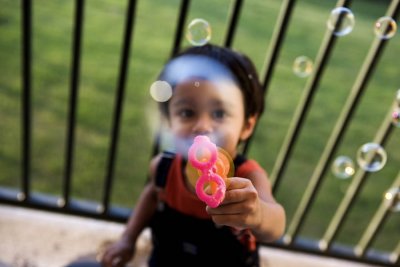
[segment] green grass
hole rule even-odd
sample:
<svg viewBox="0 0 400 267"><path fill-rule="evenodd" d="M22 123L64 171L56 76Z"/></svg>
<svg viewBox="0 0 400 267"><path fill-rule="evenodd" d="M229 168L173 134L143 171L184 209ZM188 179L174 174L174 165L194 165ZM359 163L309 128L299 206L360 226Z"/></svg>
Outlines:
<svg viewBox="0 0 400 267"><path fill-rule="evenodd" d="M85 7L84 30L73 175L73 197L100 200L105 176L119 68L126 9L126 1L88 0ZM71 41L73 22L73 1L50 1L33 0L33 105L32 190L61 195L62 186L71 66ZM149 97L148 89L170 54L180 1L138 1L130 59L112 198L113 204L133 207L145 181L155 127L158 121L156 107ZM276 197L285 206L289 222L292 217L354 83L374 38L372 28L375 20L385 14L387 1L355 1L352 7L357 23L351 34L338 39L311 106ZM297 3L266 98L266 110L261 120L250 149L250 155L256 159L271 173L277 155L304 89L307 79L296 77L292 71L292 63L297 56L304 55L315 59L326 30L326 21L336 2L308 0ZM21 64L20 1L0 0L0 186L19 187L21 178ZM336 155L347 155L355 159L356 151L362 144L373 140L390 107L399 86L398 63L400 56L400 38L396 36L391 39L370 79L360 103L339 147ZM383 171L370 174L359 197L350 212L350 218L339 235L339 242L353 244L357 242L382 199L383 192L388 189L399 170L400 162L399 129L395 129L386 146L388 161ZM249 55L261 74L280 8L280 1L245 1L233 47ZM329 171L325 176L318 195L301 234L313 238L320 238L352 180L338 180ZM200 17L209 21L212 27L212 43L223 44L231 1L207 1L192 1L188 20ZM391 251L398 241L400 218L398 213L391 216L373 247ZM182 40L182 46L189 46L187 40Z"/></svg>

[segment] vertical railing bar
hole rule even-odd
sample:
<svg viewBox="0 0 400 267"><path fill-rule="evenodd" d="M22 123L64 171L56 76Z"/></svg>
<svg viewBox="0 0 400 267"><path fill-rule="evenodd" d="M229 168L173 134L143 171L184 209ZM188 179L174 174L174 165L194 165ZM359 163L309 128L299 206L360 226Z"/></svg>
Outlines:
<svg viewBox="0 0 400 267"><path fill-rule="evenodd" d="M395 266L399 266L400 264L400 241L399 241L396 247L393 251L390 256L390 260Z"/></svg>
<svg viewBox="0 0 400 267"><path fill-rule="evenodd" d="M281 10L276 23L269 51L267 54L268 56L265 61L264 66L266 70L261 72L263 76L262 87L264 91L264 100L266 97L270 81L272 78L273 72L275 68L282 46L285 37L295 4L296 0L287 0L281 5ZM253 137L252 135L245 143L243 149L243 154L247 153ZM256 132L257 125L254 130Z"/></svg>
<svg viewBox="0 0 400 267"><path fill-rule="evenodd" d="M80 73L81 45L82 33L84 14L84 8L85 0L75 0L75 7L74 30L73 36L72 59L72 70L71 70L69 110L67 123L66 148L65 165L63 187L63 196L62 203L58 203L62 206L68 205L70 197L71 178L72 174L75 138L76 113L78 98L78 89Z"/></svg>
<svg viewBox="0 0 400 267"><path fill-rule="evenodd" d="M361 190L364 184L369 173L368 173L360 167L357 172L352 179L352 182L349 186L344 197L343 198L328 227L320 242L320 246L321 250L328 250L331 246L339 231L341 229L350 209L354 203L356 198L358 194ZM393 131L393 127L391 115L392 108L380 127L375 138L373 142L384 146L390 135Z"/></svg>
<svg viewBox="0 0 400 267"><path fill-rule="evenodd" d="M171 57L172 57L178 53L180 49L180 46L182 38L184 32L184 28L186 21L188 12L190 5L190 0L182 0L181 3L180 8L175 35L174 41L171 53Z"/></svg>
<svg viewBox="0 0 400 267"><path fill-rule="evenodd" d="M22 91L23 89L22 96L22 193L19 197L20 200L28 200L30 193L31 160L31 147L32 129L31 104L32 98L31 98L32 66L32 4L31 0L24 0L21 10L22 21L21 25L22 39Z"/></svg>
<svg viewBox="0 0 400 267"><path fill-rule="evenodd" d="M231 8L231 10L229 14L229 20L228 25L229 25L225 39L224 44L225 47L232 47L233 39L234 38L240 16L241 9L243 2L243 0L235 0Z"/></svg>
<svg viewBox="0 0 400 267"><path fill-rule="evenodd" d="M360 239L354 250L356 255L360 257L364 257L367 251L372 243L376 238L381 228L391 212L384 198L380 206ZM399 172L396 179L392 184L390 188L396 188L400 186L400 172Z"/></svg>
<svg viewBox="0 0 400 267"><path fill-rule="evenodd" d="M373 42L354 85L350 96L347 101L338 121L321 158L321 164L318 164L317 168L312 177L315 181L320 180L327 168L328 161L330 161L347 126L350 118L354 112L356 104L361 97L363 91L372 75L372 73L378 64L379 59L388 40L384 40L376 38ZM321 241L321 249L325 250L329 248L333 240L337 234L349 209L353 199L357 193L354 189L354 192L348 193L349 197L344 198ZM380 135L388 135L392 128L391 117L389 114L381 127L381 131L375 139L380 143L387 138ZM400 0L393 1L388 9L387 15L396 18L398 14ZM303 218L306 212L299 209L299 218ZM360 170L360 175L354 176L362 180L365 174ZM353 177L353 184L357 183L357 179ZM304 201L312 201L312 198L308 197L310 199L304 199ZM356 187L361 188L361 181L359 181L360 185ZM313 192L317 191L315 189L310 187ZM349 186L349 190L352 190L352 186ZM392 109L388 112L392 113ZM297 226L293 225L293 229ZM354 196L350 196L352 193Z"/></svg>
<svg viewBox="0 0 400 267"><path fill-rule="evenodd" d="M112 182L114 173L116 154L117 156L117 148L119 136L122 112L126 81L129 64L129 59L134 20L135 16L136 8L136 0L130 0L129 3L126 15L127 16L126 20L124 38L121 57L119 72L119 77L117 86L116 95L112 125L112 132L111 141L107 164L107 170L104 188L103 202L102 203L103 213L107 213L109 206L110 199L110 195L112 190Z"/></svg>
<svg viewBox="0 0 400 267"><path fill-rule="evenodd" d="M322 180L323 175L326 171L328 163L331 159L338 146L342 136L353 114L357 104L370 77L372 72L376 66L380 55L383 50L385 42L385 40L375 39L365 60L348 99L329 139L319 162L311 178L308 186L298 207L292 220L287 234L288 240L292 239L291 237L297 234L304 222L304 219L315 197ZM325 245L321 245L322 249Z"/></svg>
<svg viewBox="0 0 400 267"><path fill-rule="evenodd" d="M264 91L264 96L266 96L269 86L270 81L271 81L276 64L285 38L295 4L297 0L286 0L282 5L274 31L269 51L271 51L267 53L268 56L264 63L263 79L262 83Z"/></svg>
<svg viewBox="0 0 400 267"><path fill-rule="evenodd" d="M278 188L282 177L290 158L304 121L312 102L314 94L318 87L320 80L322 79L323 73L328 62L336 40L337 39L330 29L327 29L321 46L316 58L314 66L315 67L313 72L305 87L301 100L300 100L295 112L293 118L286 136L279 152L271 174L271 180L273 184L273 191L275 192ZM339 0L336 6L348 6L351 1L349 0ZM337 23L341 23L339 19Z"/></svg>

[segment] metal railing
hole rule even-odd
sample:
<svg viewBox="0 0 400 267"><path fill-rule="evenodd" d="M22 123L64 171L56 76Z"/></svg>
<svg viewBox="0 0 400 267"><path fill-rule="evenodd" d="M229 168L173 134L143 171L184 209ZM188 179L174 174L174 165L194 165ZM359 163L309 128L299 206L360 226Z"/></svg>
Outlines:
<svg viewBox="0 0 400 267"><path fill-rule="evenodd" d="M126 9L125 28L123 37L112 124L112 129L107 162L107 169L103 187L102 203L82 201L71 198L71 178L73 169L79 80L80 72L85 0L75 0L70 88L63 182L62 198L32 192L31 187L32 107L32 0L21 0L22 62L22 96L21 100L22 114L22 167L21 188L7 189L0 187L0 203L8 204L120 222L125 222L131 211L127 208L112 207L110 199L113 184L116 155L120 132L123 103L128 73L128 67L137 7L137 1L130 0ZM379 206L357 245L353 247L344 247L335 243L338 234L368 175L363 169L357 171L347 191L324 234L320 240L306 240L298 235L302 228L318 193L329 164L332 160L349 125L374 69L378 64L380 57L383 53L388 40L376 38L373 42L356 79L342 111L327 142L293 217L288 223L288 229L283 238L277 242L267 245L295 251L340 258L361 262L380 264L384 266L400 266L400 240L392 251L386 252L377 252L369 249L373 240L377 237L386 220L392 215L388 206L383 203ZM278 190L298 139L314 97L334 48L337 37L331 31L327 30L316 58L313 72L308 80L277 158L271 176L274 192ZM266 97L283 44L290 21L295 9L296 0L284 0L281 5L281 9L269 47L265 62L264 71L261 75ZM191 3L191 0L181 0L171 54L176 54L179 50ZM223 42L225 46L230 47L234 40L244 1L234 0L232 4L227 25L226 35ZM384 146L394 129L390 113L377 131L374 142ZM399 0L394 0L389 3L386 15L397 20L400 8ZM338 0L336 7L349 7L351 0ZM393 181L393 187L400 187L400 172ZM253 140L249 139L244 148L244 154L248 150ZM158 144L156 139L153 154L158 150ZM400 239L398 231L392 238ZM392 112L392 106L388 112Z"/></svg>

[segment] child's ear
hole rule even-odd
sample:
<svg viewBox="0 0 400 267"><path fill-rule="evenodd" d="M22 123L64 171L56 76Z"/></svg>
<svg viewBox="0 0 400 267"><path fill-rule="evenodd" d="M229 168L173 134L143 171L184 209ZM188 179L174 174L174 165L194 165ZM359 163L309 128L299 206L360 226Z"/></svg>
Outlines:
<svg viewBox="0 0 400 267"><path fill-rule="evenodd" d="M253 132L258 118L258 115L253 115L246 119L245 120L241 133L240 138L241 141L243 141L249 138Z"/></svg>

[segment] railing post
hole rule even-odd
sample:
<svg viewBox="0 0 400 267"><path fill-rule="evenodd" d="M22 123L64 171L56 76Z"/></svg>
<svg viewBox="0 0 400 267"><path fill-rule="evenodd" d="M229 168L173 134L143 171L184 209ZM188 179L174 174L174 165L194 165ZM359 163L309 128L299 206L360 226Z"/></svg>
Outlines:
<svg viewBox="0 0 400 267"><path fill-rule="evenodd" d="M184 29L188 12L190 5L190 0L181 0L180 10L179 13L176 30L175 34L174 41L171 53L171 58L179 52L180 46L184 32Z"/></svg>
<svg viewBox="0 0 400 267"><path fill-rule="evenodd" d="M22 19L21 28L22 36L22 99L21 107L22 105L22 192L18 194L18 199L22 201L28 199L30 195L31 161L31 146L32 124L31 96L32 56L32 44L31 40L32 30L32 5L31 0L24 0L22 3L21 13Z"/></svg>
<svg viewBox="0 0 400 267"><path fill-rule="evenodd" d="M229 16L228 28L226 32L226 38L225 36L224 46L229 47L233 46L232 45L236 30L238 21L239 21L241 9L243 1L244 0L235 0L232 4L231 10L229 13L230 18Z"/></svg>
<svg viewBox="0 0 400 267"><path fill-rule="evenodd" d="M264 100L266 99L269 86L280 52L282 48L282 44L284 40L292 14L296 1L297 0L285 0L282 5L281 9L275 28L267 58L264 64L265 71L264 69L259 76L264 78L261 82L264 91L263 94ZM252 136L245 142L243 150L243 154L247 153L252 140ZM259 125L257 124L254 132Z"/></svg>
<svg viewBox="0 0 400 267"><path fill-rule="evenodd" d="M376 237L379 231L382 227L384 223L389 216L391 212L391 207L387 205L385 197L380 206L376 212L367 229L366 229L357 245L355 247L355 254L359 257L364 257L369 247L373 241ZM400 172L399 172L393 183L390 188L400 188ZM393 200L396 201L397 196L392 196L396 199ZM397 205L396 202L393 204Z"/></svg>
<svg viewBox="0 0 400 267"><path fill-rule="evenodd" d="M117 155L117 149L121 124L121 120L124 96L125 95L126 79L128 71L130 57L130 49L132 40L134 21L136 10L136 0L129 0L126 16L126 20L124 37L119 72L119 77L117 86L112 126L111 140L107 163L106 174L104 185L104 191L102 204L100 212L107 213L110 202L110 197L112 190L112 184L114 172L116 155Z"/></svg>
<svg viewBox="0 0 400 267"><path fill-rule="evenodd" d="M366 171L360 168L354 176L350 185L338 208L327 229L322 239L319 244L321 250L326 251L330 249L334 240L343 224L344 220L346 217L357 195L360 191L368 175ZM391 107L378 131L375 138L373 142L384 146L384 145L390 136L393 131L394 127L392 123L391 113L393 109Z"/></svg>
<svg viewBox="0 0 400 267"><path fill-rule="evenodd" d="M370 49L348 98L325 148L307 187L305 192L290 224L289 229L285 237L287 242L291 243L304 223L307 214L319 188L327 168L327 166L338 146L359 101L376 66L385 46L386 42L385 40L375 39ZM330 226L328 233L324 236L323 240L320 244L320 248L323 250L329 249L331 243L330 240L334 235L337 230L332 230ZM388 11L388 16L396 16L399 2L398 0L393 2Z"/></svg>
<svg viewBox="0 0 400 267"><path fill-rule="evenodd" d="M287 134L285 138L274 165L271 175L271 181L273 184L273 191L276 192L277 190L292 153L294 147L301 130L304 121L311 106L315 92L318 88L319 83L322 78L325 68L328 62L337 38L330 29L327 29L325 36L315 61L313 72L305 87L304 92L295 111L294 115ZM336 6L339 7L349 6L352 0L339 0ZM341 23L339 19L337 24Z"/></svg>
<svg viewBox="0 0 400 267"><path fill-rule="evenodd" d="M82 32L84 17L84 10L85 0L75 0L75 14L73 39L71 72L70 89L69 110L67 123L65 162L63 182L63 197L59 201L58 205L62 207L68 205L70 198L70 190L72 177L74 153L75 139L76 114L78 98L78 93L80 73L80 69L82 37Z"/></svg>

